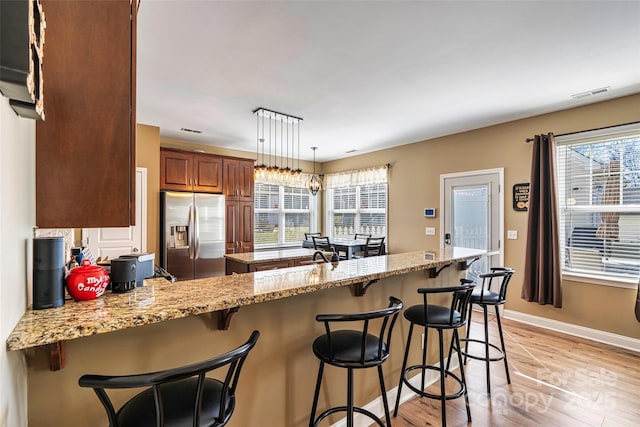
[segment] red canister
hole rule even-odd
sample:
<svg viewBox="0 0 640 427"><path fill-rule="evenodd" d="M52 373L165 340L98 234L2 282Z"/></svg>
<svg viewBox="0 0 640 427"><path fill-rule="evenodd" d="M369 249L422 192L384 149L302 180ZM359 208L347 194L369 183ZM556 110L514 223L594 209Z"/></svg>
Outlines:
<svg viewBox="0 0 640 427"><path fill-rule="evenodd" d="M76 301L95 299L102 295L105 291L110 281L109 273L102 267L96 265L92 265L89 259L83 261L81 266L72 268L66 279L66 285L69 293Z"/></svg>

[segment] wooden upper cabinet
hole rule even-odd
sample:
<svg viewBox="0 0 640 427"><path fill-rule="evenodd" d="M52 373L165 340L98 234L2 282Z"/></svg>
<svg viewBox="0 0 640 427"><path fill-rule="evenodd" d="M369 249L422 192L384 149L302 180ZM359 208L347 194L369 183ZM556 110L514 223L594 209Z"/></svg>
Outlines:
<svg viewBox="0 0 640 427"><path fill-rule="evenodd" d="M161 165L160 169L161 177L161 183L160 188L166 190L191 190L191 185L193 178L193 154L173 151L160 150Z"/></svg>
<svg viewBox="0 0 640 427"><path fill-rule="evenodd" d="M194 157L194 166L193 170L194 178L194 182L193 187L195 191L212 192L222 192L223 186L223 162L222 158L212 156L196 155Z"/></svg>
<svg viewBox="0 0 640 427"><path fill-rule="evenodd" d="M223 162L224 170L224 193L227 199L235 200L254 201L254 160L245 159L229 159L225 158Z"/></svg>
<svg viewBox="0 0 640 427"><path fill-rule="evenodd" d="M162 190L192 191L218 193L222 192L223 172L223 162L222 158L212 155L171 150L162 149L160 153L161 157L161 181L160 186Z"/></svg>
<svg viewBox="0 0 640 427"><path fill-rule="evenodd" d="M135 220L135 87L136 27L137 1L123 0L79 1L42 0L42 7L46 17L46 53L43 59L43 73L47 91L46 120L36 122L36 226L45 228L118 227L133 224Z"/></svg>

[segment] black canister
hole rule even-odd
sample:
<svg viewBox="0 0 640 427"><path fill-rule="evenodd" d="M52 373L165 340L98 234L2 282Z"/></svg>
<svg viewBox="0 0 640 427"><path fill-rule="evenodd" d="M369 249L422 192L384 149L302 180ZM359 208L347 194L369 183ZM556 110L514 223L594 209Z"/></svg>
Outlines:
<svg viewBox="0 0 640 427"><path fill-rule="evenodd" d="M111 290L115 293L123 293L135 289L136 285L136 278L137 260L134 258L123 258L119 257L111 260L110 277Z"/></svg>
<svg viewBox="0 0 640 427"><path fill-rule="evenodd" d="M33 239L33 309L42 309L58 307L64 305L65 288L65 260L64 237L39 237Z"/></svg>

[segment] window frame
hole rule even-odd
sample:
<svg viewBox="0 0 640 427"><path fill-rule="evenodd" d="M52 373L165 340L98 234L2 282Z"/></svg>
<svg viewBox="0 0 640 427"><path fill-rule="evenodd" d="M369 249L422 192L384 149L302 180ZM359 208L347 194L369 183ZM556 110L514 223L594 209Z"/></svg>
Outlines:
<svg viewBox="0 0 640 427"><path fill-rule="evenodd" d="M285 209L285 188L295 189L298 190L298 187L287 187L283 185L279 185L263 182L256 182L256 184L269 185L274 186L278 188L278 208L257 208L258 204L256 200L260 194L256 185L254 187L254 222L256 215L261 213L274 214L278 214L278 234L277 243L257 244L256 234L256 229L254 226L254 249L259 250L274 248L278 248L301 247L304 239L293 242L285 242L286 214L303 213L309 213L309 222L310 232L315 232L317 229L317 198L309 193L309 209Z"/></svg>
<svg viewBox="0 0 640 427"><path fill-rule="evenodd" d="M571 205L566 202L567 198L565 180L567 165L564 158L560 153L563 148L569 145L588 145L601 143L609 141L633 138L640 138L640 122L557 136L556 140L557 166L556 164L557 177L558 212L561 219L559 241L561 252L562 269L561 273L563 280L632 289L638 287L638 276L625 277L609 274L605 271L599 272L579 272L569 270L566 266L566 253L569 249L568 238L563 227L566 215L571 212L599 213L608 212L630 212L640 214L640 205L636 204L625 205L621 202L615 209L605 205ZM593 179L593 175L590 171L589 178Z"/></svg>
<svg viewBox="0 0 640 427"><path fill-rule="evenodd" d="M370 214L381 213L385 215L384 234L386 247L389 247L388 234L388 227L389 219L388 212L389 186L387 181L383 183L376 183L350 186L335 188L330 188L325 191L325 218L327 233L330 239L335 239L334 228L334 215L339 214L355 214L354 227L356 230L361 222L361 214ZM366 187L370 185L382 185L385 189L385 204L384 208L361 208L362 187ZM355 188L355 208L339 209L334 209L334 190L340 190L345 189L350 189ZM353 233L361 233L358 230Z"/></svg>

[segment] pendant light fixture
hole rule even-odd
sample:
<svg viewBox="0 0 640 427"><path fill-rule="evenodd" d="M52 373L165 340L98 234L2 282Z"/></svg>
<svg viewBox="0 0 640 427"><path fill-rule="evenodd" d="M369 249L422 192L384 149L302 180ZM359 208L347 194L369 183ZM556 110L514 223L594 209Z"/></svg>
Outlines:
<svg viewBox="0 0 640 427"><path fill-rule="evenodd" d="M314 196L318 193L322 186L322 182L320 178L316 174L315 167L316 163L315 158L315 152L318 147L310 147L313 151L313 174L307 183L307 187L313 196Z"/></svg>
<svg viewBox="0 0 640 427"><path fill-rule="evenodd" d="M255 179L283 185L291 184L300 180L302 172L299 166L300 130L300 123L304 119L263 108L259 108L253 111L256 116L256 154ZM295 160L296 150L297 141L297 169ZM264 163L266 158L269 163ZM265 148L268 153L265 155Z"/></svg>

